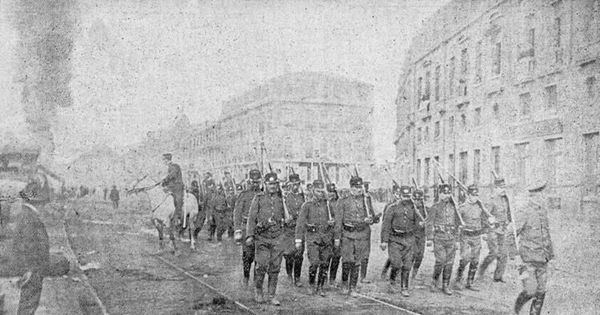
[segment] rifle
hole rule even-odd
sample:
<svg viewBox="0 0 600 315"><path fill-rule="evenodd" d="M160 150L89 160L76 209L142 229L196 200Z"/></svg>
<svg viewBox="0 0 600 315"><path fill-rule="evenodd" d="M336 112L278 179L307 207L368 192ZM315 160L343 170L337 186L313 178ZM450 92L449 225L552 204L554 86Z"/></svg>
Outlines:
<svg viewBox="0 0 600 315"><path fill-rule="evenodd" d="M461 227L462 226L466 225L465 224L463 219L462 216L458 210L458 204L455 199L453 195L454 194L450 194L450 197L452 201L454 204L455 213L456 213L459 219ZM436 164L437 169L438 167L438 175L442 184L445 184L445 180L444 179L441 175L439 171L440 171L440 167L438 162L434 160L433 160Z"/></svg>
<svg viewBox="0 0 600 315"><path fill-rule="evenodd" d="M512 224L512 233L515 241L515 245L518 253L519 247L517 235L516 226L516 220L512 213L510 205L510 197L509 199L507 192L505 195L507 199L508 213L510 220L509 220ZM497 180L499 177L495 170L491 170L494 180Z"/></svg>
<svg viewBox="0 0 600 315"><path fill-rule="evenodd" d="M327 184L331 184L331 181L324 167L322 162L318 164L320 168L326 183ZM328 217L329 221L333 221L333 217L331 211L329 199L326 199L326 204L328 215Z"/></svg>
<svg viewBox="0 0 600 315"><path fill-rule="evenodd" d="M425 205L423 203L423 209L425 213L425 217L422 216L420 212L416 206L416 201L411 195L411 200L413 204L414 208L414 210L421 220L423 222L425 222L427 217L427 213L425 209ZM415 192L418 188L418 187L414 178L412 177L411 176L411 180L415 189Z"/></svg>
<svg viewBox="0 0 600 315"><path fill-rule="evenodd" d="M363 183L362 189L363 193L363 203L365 204L365 208L367 212L367 217L372 220L373 220L374 214L373 210L369 207L368 193L365 188ZM358 171L357 167L358 166L354 165L354 169L356 177L360 177ZM377 218L379 217L378 215Z"/></svg>
<svg viewBox="0 0 600 315"><path fill-rule="evenodd" d="M281 186L281 182L279 182L279 186L282 197L282 201L284 212L284 218L285 222L290 222L292 218L287 207L285 195ZM270 161L268 164L270 172L273 173L273 171Z"/></svg>

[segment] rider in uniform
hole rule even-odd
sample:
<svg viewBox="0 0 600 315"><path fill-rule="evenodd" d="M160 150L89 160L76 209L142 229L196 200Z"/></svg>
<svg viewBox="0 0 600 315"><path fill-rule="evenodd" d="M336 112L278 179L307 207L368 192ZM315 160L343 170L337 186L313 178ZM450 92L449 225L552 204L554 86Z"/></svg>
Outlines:
<svg viewBox="0 0 600 315"><path fill-rule="evenodd" d="M323 287L327 279L327 274L329 267L329 262L332 255L334 217L333 210L328 202L326 189L323 181L318 179L313 182L313 192L314 200L304 203L297 221L295 236L295 242L298 249L302 248L303 240L306 242L307 254L310 264L309 271L309 283L312 294L318 294L324 297Z"/></svg>
<svg viewBox="0 0 600 315"><path fill-rule="evenodd" d="M303 263L304 246L296 247L294 243L296 228L297 230L296 224L302 205L305 202L304 195L300 190L301 181L298 174L290 174L288 177L289 187L289 191L284 192L284 199L288 210L293 219L293 220L284 227L285 238L284 253L286 272L291 283L295 284L298 288L302 286L300 280L302 263Z"/></svg>
<svg viewBox="0 0 600 315"><path fill-rule="evenodd" d="M172 193L174 202L175 210L174 214L172 218L171 226L176 226L180 228L183 222L183 209L184 191L184 187L181 170L180 166L172 161L172 153L164 153L163 156L163 161L168 167L168 173L166 177L160 182L163 187L165 187Z"/></svg>
<svg viewBox="0 0 600 315"><path fill-rule="evenodd" d="M255 300L258 304L264 302L263 287L265 275L268 274L268 293L271 305L280 305L279 300L275 297L283 253L284 225L290 222L290 218L284 219L286 216L278 179L276 173L267 173L264 179L265 187L265 191L256 195L252 201L250 208L246 232L246 244L255 244Z"/></svg>
<svg viewBox="0 0 600 315"><path fill-rule="evenodd" d="M247 189L241 192L236 201L234 212L234 240L238 243L242 243L242 254L244 285L247 286L249 281L251 266L255 258L255 248L254 243L248 244L244 242L247 222L251 203L253 199L260 191L261 175L260 171L256 169L252 169L249 173L249 183Z"/></svg>

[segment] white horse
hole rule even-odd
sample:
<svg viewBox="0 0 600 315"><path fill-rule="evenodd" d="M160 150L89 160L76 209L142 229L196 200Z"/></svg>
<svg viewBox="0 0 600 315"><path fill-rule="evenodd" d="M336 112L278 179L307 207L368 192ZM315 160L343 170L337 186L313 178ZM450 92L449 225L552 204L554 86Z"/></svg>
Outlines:
<svg viewBox="0 0 600 315"><path fill-rule="evenodd" d="M172 244L172 254L177 250L175 239L179 229L188 227L193 231L193 226L194 220L188 220L188 214L194 214L198 212L198 205L196 199L192 194L184 193L184 203L182 216L184 221L182 227L172 221L175 211L173 196L166 188L160 187L158 183L152 180L146 175L134 183L127 191L127 195L136 194L144 197L148 199L150 207L152 213L151 218L152 223L158 231L160 251L164 249L164 230L166 229ZM195 249L195 239L190 237L191 249Z"/></svg>

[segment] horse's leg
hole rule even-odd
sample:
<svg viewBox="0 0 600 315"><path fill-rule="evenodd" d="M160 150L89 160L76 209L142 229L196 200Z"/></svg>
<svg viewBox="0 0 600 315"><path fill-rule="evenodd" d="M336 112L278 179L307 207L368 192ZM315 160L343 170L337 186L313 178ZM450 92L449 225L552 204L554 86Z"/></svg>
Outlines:
<svg viewBox="0 0 600 315"><path fill-rule="evenodd" d="M190 242L191 246L190 244L192 250L195 250L195 239L193 236L193 232L195 228L195 224L194 224L193 220L189 220L188 223L188 235Z"/></svg>
<svg viewBox="0 0 600 315"><path fill-rule="evenodd" d="M177 249L176 246L176 238L175 240L176 227L175 227L171 224L168 228L169 233L169 237L171 241L172 245L172 254L175 254Z"/></svg>
<svg viewBox="0 0 600 315"><path fill-rule="evenodd" d="M162 250L164 249L164 241L163 224L158 219L154 218L152 220L153 225L154 225L158 232L159 244L159 249Z"/></svg>

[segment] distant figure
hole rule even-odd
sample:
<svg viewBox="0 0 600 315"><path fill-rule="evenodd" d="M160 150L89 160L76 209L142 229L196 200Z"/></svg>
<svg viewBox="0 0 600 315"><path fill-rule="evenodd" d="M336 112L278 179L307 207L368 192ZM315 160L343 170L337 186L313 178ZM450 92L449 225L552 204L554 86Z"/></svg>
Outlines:
<svg viewBox="0 0 600 315"><path fill-rule="evenodd" d="M119 196L119 192L114 184L110 193L110 200L112 201L114 210L115 209L118 209L120 197Z"/></svg>
<svg viewBox="0 0 600 315"><path fill-rule="evenodd" d="M104 196L103 194L103 199L106 200L107 198L108 189L106 186L103 190Z"/></svg>

